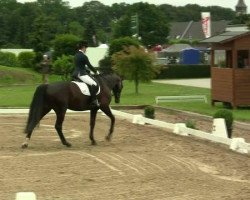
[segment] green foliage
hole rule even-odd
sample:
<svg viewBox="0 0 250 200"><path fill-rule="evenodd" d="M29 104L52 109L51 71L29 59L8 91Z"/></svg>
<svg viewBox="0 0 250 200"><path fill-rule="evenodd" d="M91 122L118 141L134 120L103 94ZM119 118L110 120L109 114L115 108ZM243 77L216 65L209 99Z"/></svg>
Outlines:
<svg viewBox="0 0 250 200"><path fill-rule="evenodd" d="M95 47L97 46L96 35L96 29L94 21L94 17L92 16L90 16L86 21L85 28L83 36L86 40L87 41L89 46Z"/></svg>
<svg viewBox="0 0 250 200"><path fill-rule="evenodd" d="M165 67L163 67L161 71L157 77L158 79L175 78L199 78L210 77L210 66L208 65L169 65Z"/></svg>
<svg viewBox="0 0 250 200"><path fill-rule="evenodd" d="M0 107L28 107L37 85L41 83L41 75L29 69L25 68L6 67L0 66ZM122 93L120 105L155 105L155 96L166 96L187 95L206 95L208 98L209 102L211 93L210 89L204 88L181 86L169 84L154 83L154 82L140 84L140 94L134 94L134 84L127 80L123 80L124 87ZM205 115L213 116L216 111L223 108L222 104L217 103L216 106L212 106L203 102L166 102L159 105L162 107L186 111L198 113ZM247 122L250 122L249 108L240 108L231 110L233 114L235 120ZM53 82L61 80L61 77L52 74L50 77L50 82ZM8 84L5 80L6 80L4 76L9 76ZM27 83L32 85L22 85ZM22 74L30 74L28 76ZM17 86L16 84L21 84ZM114 105L114 102L111 103Z"/></svg>
<svg viewBox="0 0 250 200"><path fill-rule="evenodd" d="M147 118L154 119L155 117L155 108L152 106L146 106L144 109L144 116Z"/></svg>
<svg viewBox="0 0 250 200"><path fill-rule="evenodd" d="M0 65L9 66L11 67L16 66L14 67L18 66L18 60L15 54L10 52L1 52L0 50Z"/></svg>
<svg viewBox="0 0 250 200"><path fill-rule="evenodd" d="M216 112L213 116L213 118L224 118L226 123L227 128L232 128L233 122L234 120L233 115L231 111L226 109L221 109L217 111Z"/></svg>
<svg viewBox="0 0 250 200"><path fill-rule="evenodd" d="M35 68L34 65L35 67L35 62L34 64L35 58L36 56L34 52L21 52L20 54L19 52L18 59L19 65L20 67L29 68Z"/></svg>
<svg viewBox="0 0 250 200"><path fill-rule="evenodd" d="M59 58L53 63L53 67L52 67L55 74L61 75L63 81L64 80L70 80L71 78L71 74L74 68L73 59L75 57L71 56L62 55L61 57L57 57Z"/></svg>
<svg viewBox="0 0 250 200"><path fill-rule="evenodd" d="M197 129L196 126L196 122L192 120L187 120L185 123L186 127L193 129Z"/></svg>
<svg viewBox="0 0 250 200"><path fill-rule="evenodd" d="M221 109L217 111L216 111L213 116L213 118L224 118L225 120L226 126L228 133L228 137L231 138L232 133L233 123L234 119L233 114L230 110L225 109Z"/></svg>
<svg viewBox="0 0 250 200"><path fill-rule="evenodd" d="M173 39L171 40L167 43L172 44L188 44L192 45L199 44L199 42L200 41L196 40L191 39L193 40L187 39Z"/></svg>
<svg viewBox="0 0 250 200"><path fill-rule="evenodd" d="M52 26L52 22L53 18L50 17L42 14L41 16L37 17L34 21L33 25L34 31L30 35L29 37L30 43L36 53L43 53L49 51L51 45L50 43L54 37L54 33L50 31L55 27ZM50 23L47 22L50 21Z"/></svg>
<svg viewBox="0 0 250 200"><path fill-rule="evenodd" d="M237 16L231 21L231 24L247 24L250 20L250 14L241 14Z"/></svg>
<svg viewBox="0 0 250 200"><path fill-rule="evenodd" d="M140 45L140 44L137 39L136 39L129 37L125 37L121 38L112 40L110 45L109 48L109 56L111 56L115 53L119 52L130 46L132 46L139 47Z"/></svg>
<svg viewBox="0 0 250 200"><path fill-rule="evenodd" d="M91 41L94 33L97 37L97 41L108 42L112 36L116 38L132 35L131 30L131 17L138 12L139 26L139 34L144 45L162 43L166 42L167 37L169 34L169 22L186 21L200 21L200 13L204 11L212 13L213 21L222 20L226 20L230 21L235 18L235 13L232 9L215 6L204 7L196 4L189 4L185 6L172 6L167 4L157 5L141 2L132 4L120 3L116 3L109 6L103 4L98 1L89 1L78 7L71 8L67 1L57 0L38 0L32 3L28 2L22 3L12 0L1 0L0 3L0 43L1 47L19 46L23 48L31 48L38 52L45 52L49 49L55 36L59 34L70 33L82 38L84 31L88 38L84 38Z"/></svg>
<svg viewBox="0 0 250 200"><path fill-rule="evenodd" d="M81 38L84 32L84 27L77 21L73 21L69 23L68 28L68 33L71 34L75 35L80 38Z"/></svg>
<svg viewBox="0 0 250 200"><path fill-rule="evenodd" d="M33 84L41 80L40 74L36 73L30 69L19 68L17 67L12 67L0 66L0 85L4 85L19 84Z"/></svg>
<svg viewBox="0 0 250 200"><path fill-rule="evenodd" d="M113 66L112 65L113 70L124 77L129 80L134 81L135 85L135 91L138 95L138 90L139 82L149 82L155 77L157 72L158 72L159 68L153 64L155 60L154 54L147 53L144 48L137 48L133 46L131 46L123 50L114 54L113 54L112 58Z"/></svg>
<svg viewBox="0 0 250 200"><path fill-rule="evenodd" d="M103 73L109 73L113 72L112 67L110 66L112 66L111 62L111 58L110 56L106 56L101 60L99 62L99 71Z"/></svg>
<svg viewBox="0 0 250 200"><path fill-rule="evenodd" d="M131 8L130 12L133 16L136 12L138 15L138 32L139 36L141 39L142 43L146 46L150 45L163 44L167 42L167 38L169 34L170 28L169 21L164 12L159 9L159 7L153 4L149 4L141 2L137 3L135 3Z"/></svg>
<svg viewBox="0 0 250 200"><path fill-rule="evenodd" d="M53 55L54 59L63 55L74 55L76 50L77 44L79 43L80 39L80 38L74 35L70 34L63 34L61 35L57 35L57 36L54 41L54 51Z"/></svg>

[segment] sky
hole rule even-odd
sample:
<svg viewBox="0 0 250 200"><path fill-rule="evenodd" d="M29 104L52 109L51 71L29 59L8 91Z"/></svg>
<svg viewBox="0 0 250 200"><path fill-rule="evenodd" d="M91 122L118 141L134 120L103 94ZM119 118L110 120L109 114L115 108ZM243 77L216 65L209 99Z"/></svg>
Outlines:
<svg viewBox="0 0 250 200"><path fill-rule="evenodd" d="M100 2L104 4L109 6L113 4L114 3L120 3L124 2L128 4L131 4L139 2L147 2L151 4L157 4L155 5L165 4L169 4L175 6L184 6L187 4L200 4L200 6L219 6L227 8L231 8L231 9L235 10L235 5L237 4L238 0L141 0L97 0ZM62 1L67 1L69 2L71 7L77 7L82 6L83 3L91 1L92 0L64 0ZM27 2L31 2L36 0L17 0L17 1L22 3ZM248 7L248 11L250 8L250 0L244 0L245 3ZM202 4L200 3L201 1L202 3Z"/></svg>

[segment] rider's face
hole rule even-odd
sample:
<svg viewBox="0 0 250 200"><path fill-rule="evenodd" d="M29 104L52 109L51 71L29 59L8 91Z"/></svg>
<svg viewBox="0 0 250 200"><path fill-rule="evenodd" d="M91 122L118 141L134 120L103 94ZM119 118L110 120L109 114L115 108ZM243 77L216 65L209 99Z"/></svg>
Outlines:
<svg viewBox="0 0 250 200"><path fill-rule="evenodd" d="M82 51L85 53L87 49L87 47L83 47Z"/></svg>

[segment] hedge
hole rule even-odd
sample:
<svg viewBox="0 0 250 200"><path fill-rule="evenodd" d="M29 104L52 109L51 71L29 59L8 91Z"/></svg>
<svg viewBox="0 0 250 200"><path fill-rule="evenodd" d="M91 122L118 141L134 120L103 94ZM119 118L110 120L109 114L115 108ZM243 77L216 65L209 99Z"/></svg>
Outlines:
<svg viewBox="0 0 250 200"><path fill-rule="evenodd" d="M156 78L159 79L163 79L170 78L168 79L181 78L205 78L210 77L210 65L166 65L168 66L164 66L160 73L161 74L158 74Z"/></svg>

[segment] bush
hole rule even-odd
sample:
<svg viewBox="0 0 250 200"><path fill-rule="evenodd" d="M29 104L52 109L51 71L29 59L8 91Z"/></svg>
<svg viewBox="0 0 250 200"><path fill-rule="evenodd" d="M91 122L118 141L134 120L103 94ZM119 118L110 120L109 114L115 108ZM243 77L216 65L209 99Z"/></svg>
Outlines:
<svg viewBox="0 0 250 200"><path fill-rule="evenodd" d="M78 44L80 40L81 39L76 36L71 34L64 34L60 35L57 35L54 41L54 48L53 59L57 59L57 57L61 57L63 55L74 55L77 48L77 44Z"/></svg>
<svg viewBox="0 0 250 200"><path fill-rule="evenodd" d="M232 128L234 119L233 116L232 112L226 109L221 109L217 111L213 116L213 118L224 118L225 120L227 130L228 134L228 138L231 138L232 136Z"/></svg>
<svg viewBox="0 0 250 200"><path fill-rule="evenodd" d="M61 75L62 79L65 80L70 80L71 78L71 74L74 68L73 59L75 57L71 56L62 55L62 56L57 59L53 64L53 66L52 68L55 74Z"/></svg>
<svg viewBox="0 0 250 200"><path fill-rule="evenodd" d="M121 51L124 50L125 47L136 46L134 47L139 47L140 45L140 43L136 39L128 37L123 37L125 38L114 39L111 43L109 49L109 56L112 56L113 54Z"/></svg>
<svg viewBox="0 0 250 200"><path fill-rule="evenodd" d="M35 58L36 56L34 52L21 52L18 56L18 60L20 68L21 67L28 68L33 68L34 70L35 66Z"/></svg>
<svg viewBox="0 0 250 200"><path fill-rule="evenodd" d="M0 65L12 67L17 67L18 65L18 60L15 54L10 52L1 52L0 50Z"/></svg>
<svg viewBox="0 0 250 200"><path fill-rule="evenodd" d="M196 126L196 125L195 121L191 120L187 120L185 123L186 127L193 129L197 129Z"/></svg>
<svg viewBox="0 0 250 200"><path fill-rule="evenodd" d="M146 108L145 106L144 112L144 116L147 118L154 119L155 117L155 108L152 106L147 106Z"/></svg>

